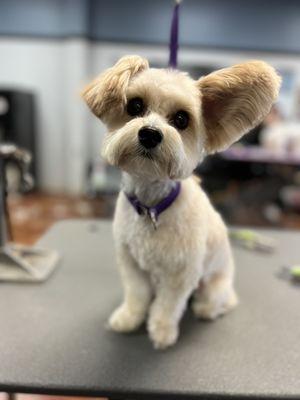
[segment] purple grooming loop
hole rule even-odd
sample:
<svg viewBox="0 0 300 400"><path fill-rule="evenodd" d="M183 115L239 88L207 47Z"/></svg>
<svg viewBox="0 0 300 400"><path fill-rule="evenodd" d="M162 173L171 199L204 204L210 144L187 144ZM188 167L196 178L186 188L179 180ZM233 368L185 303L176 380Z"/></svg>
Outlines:
<svg viewBox="0 0 300 400"><path fill-rule="evenodd" d="M161 213L171 206L178 196L180 192L181 188L181 183L178 181L170 192L167 197L166 197L153 207L149 207L141 203L138 198L134 195L130 195L125 192L126 197L130 203L139 215L148 215L151 219L155 227L158 218ZM177 66L178 42L179 20L179 8L181 0L175 0L175 4L173 14L171 26L170 37L170 42L169 47L170 51L169 58L169 67L175 69Z"/></svg>
<svg viewBox="0 0 300 400"><path fill-rule="evenodd" d="M169 50L170 48L169 61L169 67L175 69L177 66L178 43L179 21L179 11L180 1L176 0L175 3L172 20L171 26L170 37Z"/></svg>

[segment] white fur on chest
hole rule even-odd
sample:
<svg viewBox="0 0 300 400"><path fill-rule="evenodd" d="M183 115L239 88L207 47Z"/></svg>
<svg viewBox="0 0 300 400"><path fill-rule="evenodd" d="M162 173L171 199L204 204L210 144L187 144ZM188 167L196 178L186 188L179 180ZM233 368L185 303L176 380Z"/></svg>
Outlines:
<svg viewBox="0 0 300 400"><path fill-rule="evenodd" d="M125 302L110 317L110 326L119 331L129 331L140 325L149 311L148 329L151 337L155 335L155 347L164 347L176 341L178 321L186 306L189 297L193 294L193 309L196 316L212 319L234 307L237 301L232 285L234 267L225 226L218 213L214 210L205 194L195 181L190 178L182 182L180 194L169 208L159 215L157 229L155 230L148 216L139 216L124 194L120 193L117 204L114 223L114 231L118 263L121 270L125 293ZM202 296L199 288L204 285ZM127 313L130 306L131 312Z"/></svg>
<svg viewBox="0 0 300 400"><path fill-rule="evenodd" d="M172 272L188 268L196 268L196 266L187 264L198 264L200 266L207 253L208 213L207 206L208 202L206 197L200 188L188 183L184 183L180 194L173 204L159 216L158 220L157 229L155 230L148 216L139 216L122 192L118 200L115 217L114 228L115 237L118 244L126 245L129 251L138 264L140 268L146 271L151 271L157 269Z"/></svg>

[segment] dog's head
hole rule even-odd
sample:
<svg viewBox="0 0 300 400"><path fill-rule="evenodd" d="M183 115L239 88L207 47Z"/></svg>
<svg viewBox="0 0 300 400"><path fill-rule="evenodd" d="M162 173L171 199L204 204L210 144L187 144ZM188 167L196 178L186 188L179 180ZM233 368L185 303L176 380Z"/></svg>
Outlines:
<svg viewBox="0 0 300 400"><path fill-rule="evenodd" d="M108 162L130 173L156 179L181 179L190 175L204 155L225 149L261 121L270 110L272 103L276 100L281 80L273 68L264 62L252 61L217 71L196 81L192 79L185 73L173 70L149 68L147 60L137 56L127 56L119 60L117 64L96 78L83 92L83 97L93 113L107 124L108 130L103 147L103 155Z"/></svg>

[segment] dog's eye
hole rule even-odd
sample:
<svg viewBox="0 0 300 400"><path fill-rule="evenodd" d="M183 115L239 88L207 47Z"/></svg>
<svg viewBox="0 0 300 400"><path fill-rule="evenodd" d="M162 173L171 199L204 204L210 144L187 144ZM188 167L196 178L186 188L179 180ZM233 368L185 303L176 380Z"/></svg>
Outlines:
<svg viewBox="0 0 300 400"><path fill-rule="evenodd" d="M144 110L144 103L142 99L138 97L137 98L133 98L128 101L127 108L127 113L131 116L138 116L143 114Z"/></svg>
<svg viewBox="0 0 300 400"><path fill-rule="evenodd" d="M180 110L182 111L178 111L173 117L171 122L172 122L177 129L183 130L187 128L189 123L189 115L186 111Z"/></svg>

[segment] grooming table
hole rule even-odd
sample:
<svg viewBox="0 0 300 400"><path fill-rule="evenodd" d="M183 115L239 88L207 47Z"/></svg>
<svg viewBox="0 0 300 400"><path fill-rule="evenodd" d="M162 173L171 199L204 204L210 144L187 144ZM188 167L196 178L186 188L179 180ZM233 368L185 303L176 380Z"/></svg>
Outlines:
<svg viewBox="0 0 300 400"><path fill-rule="evenodd" d="M46 283L30 283L22 284L0 283L0 391L65 395L106 396L112 399L184 399L229 398L233 396L248 398L283 398L300 397L300 287L275 276L280 265L300 263L300 232L262 231L278 240L278 248L275 254L270 255L258 253L235 247L234 251L237 267L237 287L240 297L240 305L236 310L213 323L196 321L189 311L182 322L181 336L178 344L166 351L154 351L144 329L134 334L122 335L108 331L105 327L107 318L122 298L120 282L115 264L110 222L73 220L58 223L39 241L39 245L58 250L62 255L61 264Z"/></svg>

